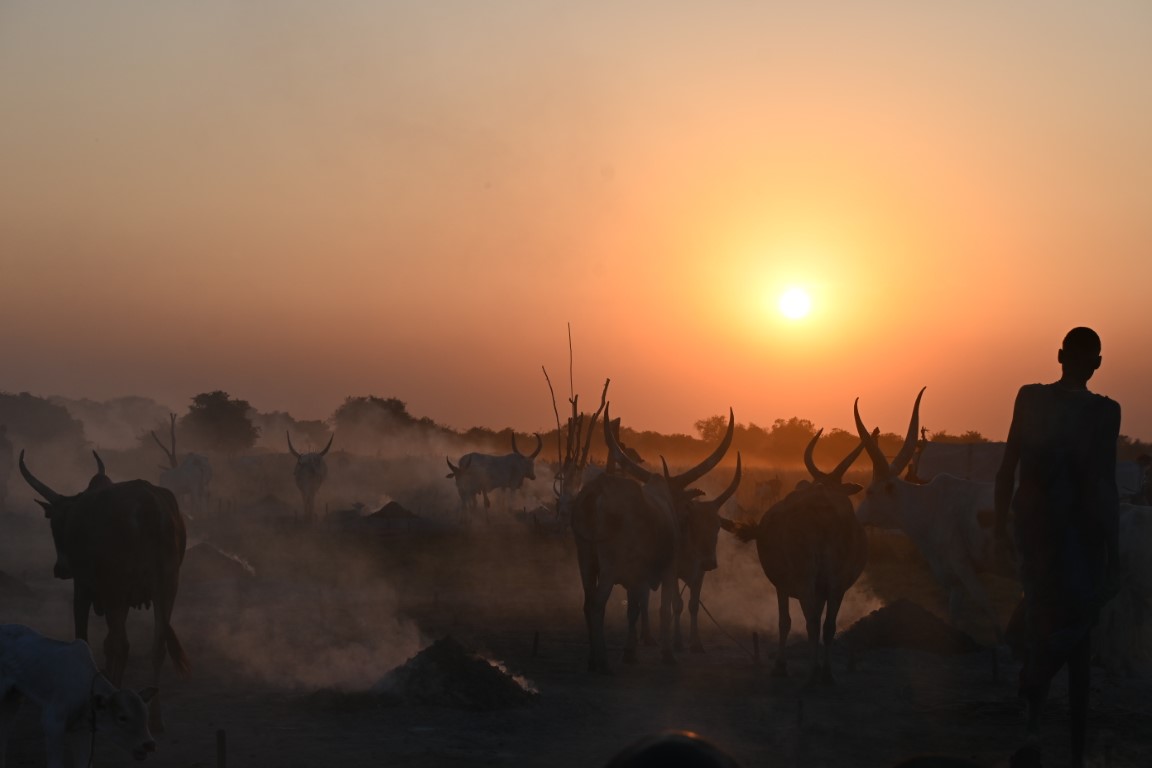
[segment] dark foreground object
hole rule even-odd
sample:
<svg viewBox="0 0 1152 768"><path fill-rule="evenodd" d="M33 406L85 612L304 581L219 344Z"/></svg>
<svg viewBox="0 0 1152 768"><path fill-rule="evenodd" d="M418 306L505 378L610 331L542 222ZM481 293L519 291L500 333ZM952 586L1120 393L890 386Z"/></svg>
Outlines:
<svg viewBox="0 0 1152 768"><path fill-rule="evenodd" d="M981 647L972 637L950 625L926 609L906 599L899 599L869 614L840 634L840 639L844 646L853 650L864 650L878 648L898 648L925 651L941 654L963 654L978 651Z"/></svg>

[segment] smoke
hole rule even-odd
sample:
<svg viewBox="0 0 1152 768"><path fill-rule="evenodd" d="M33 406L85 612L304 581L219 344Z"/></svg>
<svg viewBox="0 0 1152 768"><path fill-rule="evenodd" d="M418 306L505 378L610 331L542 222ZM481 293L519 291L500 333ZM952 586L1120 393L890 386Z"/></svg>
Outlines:
<svg viewBox="0 0 1152 768"><path fill-rule="evenodd" d="M85 438L99 449L127 450L135 447L143 436L160 425L167 426L170 409L147 397L129 396L115 398L104 401L97 401L85 398L77 399L55 396L48 398L50 402L63 406L71 416L83 424Z"/></svg>

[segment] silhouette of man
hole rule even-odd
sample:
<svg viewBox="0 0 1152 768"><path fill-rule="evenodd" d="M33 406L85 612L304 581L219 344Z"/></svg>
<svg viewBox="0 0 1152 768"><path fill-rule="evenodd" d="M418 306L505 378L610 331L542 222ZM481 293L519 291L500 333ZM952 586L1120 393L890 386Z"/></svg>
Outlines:
<svg viewBox="0 0 1152 768"><path fill-rule="evenodd" d="M1008 513L1011 506L1017 558L1024 593L1023 612L1026 650L1019 688L1027 703L1029 744L1017 754L1014 764L1039 764L1038 724L1051 680L1064 665L1068 667L1072 766L1083 766L1089 682L1090 632L1101 606L1117 589L1119 497L1115 478L1115 458L1120 422L1120 407L1115 401L1087 390L1087 383L1101 363L1101 340L1092 329L1077 326L1066 335L1058 355L1063 374L1056 383L1024 385L1017 394L1004 457L995 482L996 542L1001 551L1007 545ZM1018 469L1020 482L1012 493ZM1033 755L1021 761L1021 753Z"/></svg>

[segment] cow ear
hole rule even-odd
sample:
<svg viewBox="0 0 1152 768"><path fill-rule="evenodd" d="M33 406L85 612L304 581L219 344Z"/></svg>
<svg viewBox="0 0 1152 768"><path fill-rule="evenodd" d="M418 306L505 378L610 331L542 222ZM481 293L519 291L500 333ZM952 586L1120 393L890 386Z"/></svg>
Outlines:
<svg viewBox="0 0 1152 768"><path fill-rule="evenodd" d="M980 509L977 513L977 521L981 528L991 528L993 525L995 517L995 511L991 509Z"/></svg>
<svg viewBox="0 0 1152 768"><path fill-rule="evenodd" d="M145 704L149 703L158 693L159 689L153 686L149 686L141 689L137 693Z"/></svg>
<svg viewBox="0 0 1152 768"><path fill-rule="evenodd" d="M841 483L840 490L847 495L853 495L863 490L863 486L856 483Z"/></svg>
<svg viewBox="0 0 1152 768"><path fill-rule="evenodd" d="M47 518L51 518L51 505L48 503L40 499L35 499L36 503L42 507L44 511L44 516Z"/></svg>

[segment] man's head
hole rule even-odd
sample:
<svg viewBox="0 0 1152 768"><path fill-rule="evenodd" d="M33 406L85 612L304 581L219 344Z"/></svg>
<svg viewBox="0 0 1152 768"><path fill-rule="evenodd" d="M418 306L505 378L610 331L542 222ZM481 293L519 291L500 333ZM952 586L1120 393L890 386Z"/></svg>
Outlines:
<svg viewBox="0 0 1152 768"><path fill-rule="evenodd" d="M1061 348L1058 353L1058 360L1063 367L1066 376L1087 381L1101 364L1101 342L1097 333L1088 327L1076 327L1066 334Z"/></svg>

